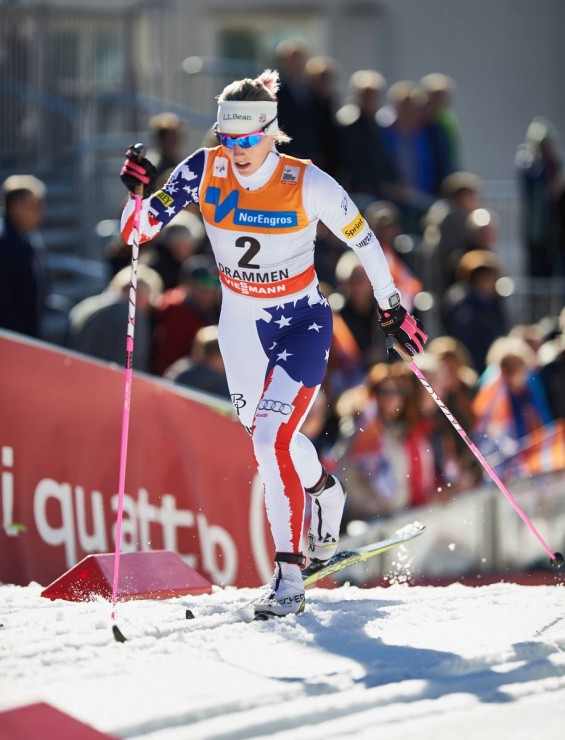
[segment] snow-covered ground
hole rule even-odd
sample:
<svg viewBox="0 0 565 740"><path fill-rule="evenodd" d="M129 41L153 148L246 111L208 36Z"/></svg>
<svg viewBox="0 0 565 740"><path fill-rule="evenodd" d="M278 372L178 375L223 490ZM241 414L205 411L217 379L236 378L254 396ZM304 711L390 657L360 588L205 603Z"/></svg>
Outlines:
<svg viewBox="0 0 565 740"><path fill-rule="evenodd" d="M442 740L463 739L562 740L565 727L565 589L561 586L522 586L504 583L474 588L457 584L442 588L395 585L388 588L363 589L345 586L334 590L309 589L307 611L301 616L266 622L245 622L233 609L253 597L254 590L217 590L211 595L152 602L138 601L119 603L115 620L129 640L119 645L111 635L111 606L106 602L74 603L41 599L41 586L0 586L0 711L42 700L99 730L119 737L170 740L267 738L286 740L342 738ZM183 617L188 606L196 616L192 622Z"/></svg>

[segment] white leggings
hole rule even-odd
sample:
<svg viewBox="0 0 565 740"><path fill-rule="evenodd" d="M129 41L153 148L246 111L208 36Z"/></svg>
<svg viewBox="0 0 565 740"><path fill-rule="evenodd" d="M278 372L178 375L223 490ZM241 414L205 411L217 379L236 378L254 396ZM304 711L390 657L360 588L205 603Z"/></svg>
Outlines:
<svg viewBox="0 0 565 740"><path fill-rule="evenodd" d="M253 299L241 298L224 289L219 329L219 340L232 400L242 423L250 432L259 473L264 485L267 514L277 552L300 552L305 506L304 489L314 487L321 477L323 471L315 449L310 440L298 431L316 397L325 373L332 337L332 313L327 301L315 285L307 295L297 300L270 307L258 307Z"/></svg>

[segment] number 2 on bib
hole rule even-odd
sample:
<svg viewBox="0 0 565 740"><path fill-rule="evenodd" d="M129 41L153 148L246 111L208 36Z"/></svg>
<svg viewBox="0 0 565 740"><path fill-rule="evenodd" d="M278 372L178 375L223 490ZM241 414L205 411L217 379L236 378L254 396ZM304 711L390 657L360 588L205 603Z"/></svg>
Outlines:
<svg viewBox="0 0 565 740"><path fill-rule="evenodd" d="M261 246L258 240L250 236L241 236L236 240L235 245L236 247L246 249L246 251L238 262L238 267L245 267L253 269L260 269L260 265L250 261L259 253Z"/></svg>

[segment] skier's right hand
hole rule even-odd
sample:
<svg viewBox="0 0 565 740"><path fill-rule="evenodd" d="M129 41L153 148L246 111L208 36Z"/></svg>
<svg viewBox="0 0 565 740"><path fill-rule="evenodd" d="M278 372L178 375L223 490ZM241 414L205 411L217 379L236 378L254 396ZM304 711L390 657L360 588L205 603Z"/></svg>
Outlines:
<svg viewBox="0 0 565 740"><path fill-rule="evenodd" d="M139 152L138 145L131 145L127 151L125 160L119 177L130 192L135 193L137 188L143 186L143 197L148 198L154 191L158 172L155 166L147 158L143 157L139 160Z"/></svg>

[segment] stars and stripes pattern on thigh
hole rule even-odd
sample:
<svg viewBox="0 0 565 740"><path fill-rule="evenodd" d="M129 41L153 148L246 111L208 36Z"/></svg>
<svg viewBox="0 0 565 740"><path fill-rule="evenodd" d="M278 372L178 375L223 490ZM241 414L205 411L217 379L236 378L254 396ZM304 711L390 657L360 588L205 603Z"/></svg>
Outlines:
<svg viewBox="0 0 565 740"><path fill-rule="evenodd" d="M267 374L277 365L282 366L291 378L309 388L320 385L326 370L332 338L333 326L333 316L328 302L318 289L314 297L310 294L295 301L291 301L263 309L272 319L261 318L256 322L258 334L263 348L269 359Z"/></svg>

